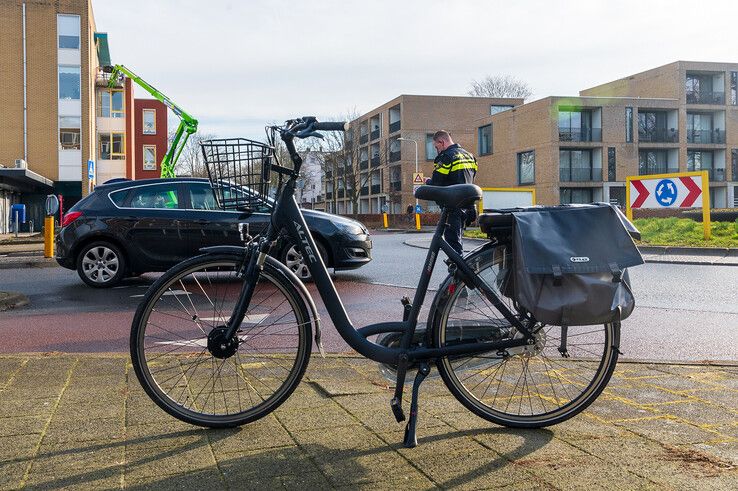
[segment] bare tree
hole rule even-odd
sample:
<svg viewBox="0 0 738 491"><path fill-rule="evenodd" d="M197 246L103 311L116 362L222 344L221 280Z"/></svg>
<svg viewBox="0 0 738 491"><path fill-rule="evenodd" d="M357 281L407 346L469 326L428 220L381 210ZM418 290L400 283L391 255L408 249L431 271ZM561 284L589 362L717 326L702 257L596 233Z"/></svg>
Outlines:
<svg viewBox="0 0 738 491"><path fill-rule="evenodd" d="M517 98L528 99L533 93L531 87L525 82L509 75L495 75L493 76L488 76L479 81L473 80L467 93L468 95L480 97Z"/></svg>
<svg viewBox="0 0 738 491"><path fill-rule="evenodd" d="M360 145L360 131L358 127L352 126L348 133L336 132L326 132L321 143L323 159L323 172L325 176L327 192L332 192L332 200L335 211L338 200L345 198L351 203L352 213L355 217L359 212L359 202L361 197L374 193L372 187L382 185L382 171L388 167L389 161L389 155L386 140L366 145ZM335 120L355 121L358 117L357 113L353 111Z"/></svg>
<svg viewBox="0 0 738 491"><path fill-rule="evenodd" d="M202 177L208 177L208 175L200 145L202 141L216 138L216 135L197 132L190 136L183 149L177 162L175 169L175 174L179 176ZM171 132L169 136L169 141L170 145L175 132Z"/></svg>

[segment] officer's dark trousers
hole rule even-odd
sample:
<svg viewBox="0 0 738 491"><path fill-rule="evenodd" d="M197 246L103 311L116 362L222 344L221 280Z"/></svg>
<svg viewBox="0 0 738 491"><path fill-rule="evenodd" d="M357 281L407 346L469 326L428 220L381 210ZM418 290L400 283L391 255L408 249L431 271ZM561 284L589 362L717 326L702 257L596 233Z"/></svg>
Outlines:
<svg viewBox="0 0 738 491"><path fill-rule="evenodd" d="M448 218L448 225L445 230L444 234L444 238L457 253L461 255L463 254L463 248L461 242L465 217L466 216L464 210L458 209L449 211Z"/></svg>

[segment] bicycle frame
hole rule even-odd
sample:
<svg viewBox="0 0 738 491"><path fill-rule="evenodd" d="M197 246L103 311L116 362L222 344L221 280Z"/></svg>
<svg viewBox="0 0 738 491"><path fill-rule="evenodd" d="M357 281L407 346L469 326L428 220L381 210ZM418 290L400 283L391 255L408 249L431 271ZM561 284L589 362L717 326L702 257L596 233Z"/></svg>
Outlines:
<svg viewBox="0 0 738 491"><path fill-rule="evenodd" d="M276 203L266 240L269 244L276 240L280 230L286 229L287 233L297 244L316 285L319 293L338 332L351 347L365 357L381 363L397 363L401 356L406 356L408 361L418 361L453 355L469 355L527 345L534 339L532 334L485 283L476 274L442 237L443 231L447 224L448 211L443 210L427 255L409 315L406 321L372 324L357 330L349 318L326 267L317 251L315 242L294 197L295 181L294 175L286 183ZM444 251L463 277L471 281L470 287L479 288L487 299L498 309L508 321L522 333L523 337L496 342L466 343L442 348L410 347L418 318L438 255L439 249ZM387 332L402 332L403 336L399 348L381 346L368 340L368 336ZM249 287L241 293L246 299L238 305L247 304L250 297ZM234 322L231 327L235 328L241 322ZM242 306L235 311L245 312Z"/></svg>

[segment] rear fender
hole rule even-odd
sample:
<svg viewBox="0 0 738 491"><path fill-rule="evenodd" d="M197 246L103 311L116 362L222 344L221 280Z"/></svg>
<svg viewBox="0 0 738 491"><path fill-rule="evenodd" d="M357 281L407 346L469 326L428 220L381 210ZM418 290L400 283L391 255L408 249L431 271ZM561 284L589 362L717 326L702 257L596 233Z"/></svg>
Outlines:
<svg viewBox="0 0 738 491"><path fill-rule="evenodd" d="M320 319L314 302L306 287L292 271L279 261L268 255L265 260L281 275L296 288L303 300L308 306L314 328L314 336L315 342L322 356L325 357L325 353L321 340L321 336ZM200 249L200 252L207 253L219 253L242 254L246 254L246 248L241 246L230 246L224 245L222 246L213 246Z"/></svg>

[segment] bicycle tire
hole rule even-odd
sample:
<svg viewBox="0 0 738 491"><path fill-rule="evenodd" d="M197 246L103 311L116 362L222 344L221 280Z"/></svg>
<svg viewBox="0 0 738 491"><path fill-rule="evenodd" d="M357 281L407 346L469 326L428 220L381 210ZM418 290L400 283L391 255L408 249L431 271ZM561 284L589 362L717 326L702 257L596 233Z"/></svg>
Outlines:
<svg viewBox="0 0 738 491"><path fill-rule="evenodd" d="M518 428L539 428L563 422L581 412L597 398L608 383L617 363L620 324L615 323L599 326L568 326L566 347L567 359L557 350L562 346L559 326L535 325L536 345L509 349L504 353L484 353L472 356L443 357L437 360L437 367L444 382L456 399L475 414L488 421L504 426ZM440 312L432 333L435 346L442 347L449 344L474 340L498 340L521 335L477 289L468 290L462 281L451 278L447 282L451 287L446 303L439 306ZM504 247L497 247L471 256L466 260L518 318L529 319L525 314L518 311L513 300L502 294L511 278L510 252Z"/></svg>
<svg viewBox="0 0 738 491"><path fill-rule="evenodd" d="M242 261L240 254L221 253L201 255L185 261L171 268L150 287L135 314L130 337L130 353L137 378L148 395L159 407L176 418L191 424L214 428L236 427L258 419L270 413L287 399L300 382L308 364L312 345L309 313L304 301L288 277L269 261L264 265L238 336L240 341L234 353L226 358L216 358L207 346L208 335L224 325L232 312L243 282L236 274ZM212 391L205 395L206 387Z"/></svg>

